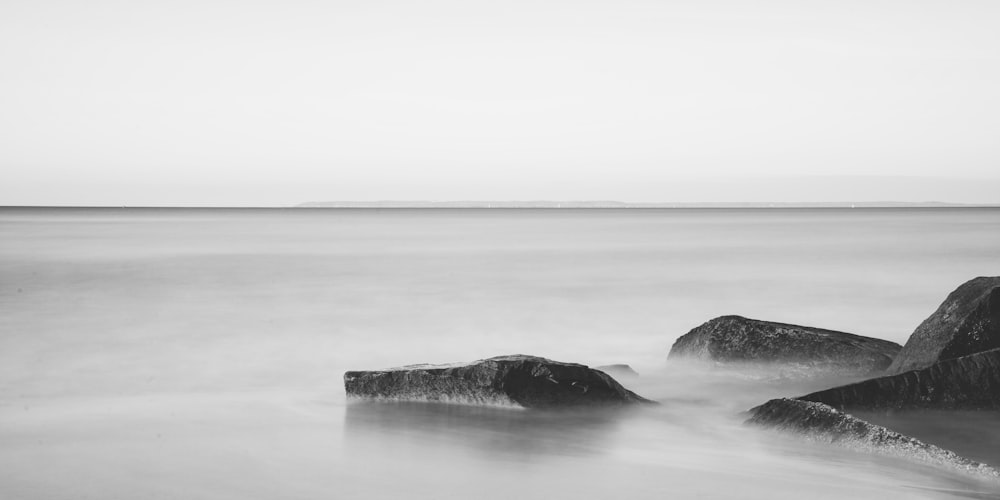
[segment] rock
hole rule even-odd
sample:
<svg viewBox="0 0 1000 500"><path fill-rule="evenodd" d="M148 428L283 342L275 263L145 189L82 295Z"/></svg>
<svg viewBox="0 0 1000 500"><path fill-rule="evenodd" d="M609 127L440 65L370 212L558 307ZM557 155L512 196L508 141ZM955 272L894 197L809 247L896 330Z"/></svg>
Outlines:
<svg viewBox="0 0 1000 500"><path fill-rule="evenodd" d="M797 365L810 370L867 375L883 372L890 364L901 346L892 342L835 331L809 327L750 319L738 316L723 316L711 320L697 327L678 339L671 348L668 359L681 358L692 358L727 363L742 363L784 365Z"/></svg>
<svg viewBox="0 0 1000 500"><path fill-rule="evenodd" d="M789 399L776 399L749 410L749 419L744 423L801 435L810 440L818 441L856 450L894 456L927 463L937 466L947 466L992 477L1000 477L1000 472L991 466L970 460L954 453L857 418L821 403Z"/></svg>
<svg viewBox="0 0 1000 500"><path fill-rule="evenodd" d="M963 284L951 293L933 314L920 324L910 337L886 373L896 374L928 367L938 362L992 349L1000 348L1000 277L978 277Z"/></svg>
<svg viewBox="0 0 1000 500"><path fill-rule="evenodd" d="M491 358L463 364L441 365L414 365L376 371L350 371L344 374L345 388L348 396L374 399L436 402L533 408L552 408L592 404L599 405L619 405L651 402L626 389L607 374L579 364L558 362L538 357L522 355L511 355Z"/></svg>
<svg viewBox="0 0 1000 500"><path fill-rule="evenodd" d="M596 370L600 370L614 377L622 379L635 378L639 377L639 375L629 364L613 364L611 365L604 365L595 367Z"/></svg>
<svg viewBox="0 0 1000 500"><path fill-rule="evenodd" d="M939 409L1000 409L1000 349L992 350L937 363L928 368L891 376L887 376L812 393L796 399L824 403L837 408L875 410L928 408Z"/></svg>

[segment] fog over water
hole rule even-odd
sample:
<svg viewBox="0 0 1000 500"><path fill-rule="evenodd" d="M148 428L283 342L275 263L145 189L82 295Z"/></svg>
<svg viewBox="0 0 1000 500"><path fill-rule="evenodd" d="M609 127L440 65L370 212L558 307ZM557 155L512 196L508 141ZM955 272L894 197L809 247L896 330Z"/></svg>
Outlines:
<svg viewBox="0 0 1000 500"><path fill-rule="evenodd" d="M975 276L1000 274L1000 209L945 209L453 210L1 209L0 227L0 497L13 499L484 498L936 498L1000 496L998 484L908 461L821 446L741 426L740 412L774 397L799 395L845 381L764 379L665 360L673 340L710 318L728 314L841 330L902 343L957 285ZM622 383L662 406L615 411L545 412L423 404L376 404L345 401L342 379L344 370L472 360L515 352L592 365L629 363L641 376ZM978 460L1000 466L1000 416L995 413L924 413L862 416Z"/></svg>

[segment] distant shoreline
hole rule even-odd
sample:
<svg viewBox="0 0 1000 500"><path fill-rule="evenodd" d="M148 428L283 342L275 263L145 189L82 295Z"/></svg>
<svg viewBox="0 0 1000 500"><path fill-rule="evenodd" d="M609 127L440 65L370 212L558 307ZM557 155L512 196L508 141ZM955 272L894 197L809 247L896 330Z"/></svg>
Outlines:
<svg viewBox="0 0 1000 500"><path fill-rule="evenodd" d="M863 202L675 202L630 202L608 201L366 201L362 202L348 201L334 201L330 202L305 202L294 208L478 208L493 209L498 208L601 209L694 208L934 208L957 207L995 207L1000 205L951 203L931 201L923 202L899 202L885 201Z"/></svg>

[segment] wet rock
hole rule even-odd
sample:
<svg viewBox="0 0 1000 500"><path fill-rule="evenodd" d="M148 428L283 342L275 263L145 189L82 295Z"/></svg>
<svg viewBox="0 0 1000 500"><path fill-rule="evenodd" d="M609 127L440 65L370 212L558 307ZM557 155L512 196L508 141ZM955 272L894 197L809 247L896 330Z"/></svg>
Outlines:
<svg viewBox="0 0 1000 500"><path fill-rule="evenodd" d="M580 364L558 362L538 357L522 355L509 355L460 364L442 365L414 365L375 371L350 371L344 374L345 389L349 397L409 401L427 401L448 403L535 408L554 408L583 405L620 405L651 402L624 388L609 375Z"/></svg>
<svg viewBox="0 0 1000 500"><path fill-rule="evenodd" d="M619 379L637 378L639 375L629 364L613 364L611 365L604 365L595 367L596 370L599 370Z"/></svg>
<svg viewBox="0 0 1000 500"><path fill-rule="evenodd" d="M750 410L746 424L797 434L811 440L862 451L900 457L939 466L946 466L978 474L1000 478L1000 472L992 467L960 456L952 452L870 423L821 403L791 399L775 399Z"/></svg>
<svg viewBox="0 0 1000 500"><path fill-rule="evenodd" d="M870 375L880 373L890 365L900 346L892 342L830 330L750 319L738 316L724 316L710 320L677 339L671 349L667 359L690 358L726 363L742 363L797 366L804 370Z"/></svg>
<svg viewBox="0 0 1000 500"><path fill-rule="evenodd" d="M978 277L963 284L951 293L933 314L920 324L910 337L886 373L896 374L928 367L935 363L993 349L1000 348L1000 277Z"/></svg>
<svg viewBox="0 0 1000 500"><path fill-rule="evenodd" d="M837 408L875 410L931 408L936 409L1000 409L1000 348L941 362L924 369L864 381L809 394L798 399L828 404Z"/></svg>

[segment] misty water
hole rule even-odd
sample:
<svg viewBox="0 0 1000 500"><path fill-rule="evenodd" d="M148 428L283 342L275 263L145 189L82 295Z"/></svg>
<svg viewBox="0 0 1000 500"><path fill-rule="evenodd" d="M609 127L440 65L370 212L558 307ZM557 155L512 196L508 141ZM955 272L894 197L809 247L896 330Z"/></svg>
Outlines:
<svg viewBox="0 0 1000 500"><path fill-rule="evenodd" d="M5 499L658 498L992 498L1000 494L998 483L924 464L827 446L742 426L739 413L772 397L796 396L845 381L750 377L740 372L665 361L673 340L712 317L729 314L834 329L902 342L951 290L974 276L1000 274L1000 209L382 210L286 209L1 209L0 224L0 497ZM629 363L641 376L620 382L662 405L650 408L548 412L411 403L364 403L345 400L342 378L344 370L473 360L515 352L592 365ZM872 420L981 461L1000 466L1000 416L992 412L866 414Z"/></svg>

